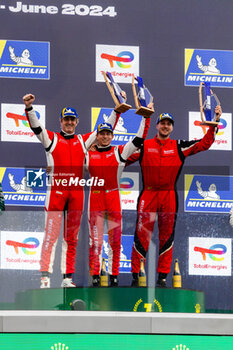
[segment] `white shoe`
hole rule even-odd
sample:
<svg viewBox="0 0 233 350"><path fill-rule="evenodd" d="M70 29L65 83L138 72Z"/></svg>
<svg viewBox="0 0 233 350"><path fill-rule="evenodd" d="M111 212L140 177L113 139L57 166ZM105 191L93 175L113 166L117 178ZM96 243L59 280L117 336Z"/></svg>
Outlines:
<svg viewBox="0 0 233 350"><path fill-rule="evenodd" d="M45 277L41 277L41 281L40 288L50 288L50 277L44 276Z"/></svg>
<svg viewBox="0 0 233 350"><path fill-rule="evenodd" d="M76 287L76 286L72 280L72 278L64 278L61 285L62 288L71 288Z"/></svg>

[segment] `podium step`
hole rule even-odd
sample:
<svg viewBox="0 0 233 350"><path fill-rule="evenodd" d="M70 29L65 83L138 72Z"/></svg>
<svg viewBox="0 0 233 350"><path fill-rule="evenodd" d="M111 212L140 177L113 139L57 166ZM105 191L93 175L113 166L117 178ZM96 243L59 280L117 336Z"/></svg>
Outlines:
<svg viewBox="0 0 233 350"><path fill-rule="evenodd" d="M69 288L28 290L16 294L15 305L15 310L69 310L108 311L154 312L164 312L201 313L205 312L205 297L204 292L184 289L160 288L140 288L124 287L112 288L108 287L104 288L94 287L80 287L76 288Z"/></svg>

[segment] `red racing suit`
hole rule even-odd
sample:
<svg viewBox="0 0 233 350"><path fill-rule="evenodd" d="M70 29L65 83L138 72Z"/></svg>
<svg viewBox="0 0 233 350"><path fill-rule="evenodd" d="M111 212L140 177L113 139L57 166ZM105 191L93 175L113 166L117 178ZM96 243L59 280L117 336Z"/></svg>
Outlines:
<svg viewBox="0 0 233 350"><path fill-rule="evenodd" d="M47 159L47 163L50 170L49 176L50 182L47 191L45 207L46 212L45 233L41 254L41 263L40 271L52 273L56 246L59 235L64 212L66 216L64 219L64 227L62 247L61 268L61 272L64 274L74 273L75 267L76 249L78 240L78 234L80 226L84 202L84 186L79 184L79 180L83 179L85 157L88 149L95 140L96 136L96 131L83 135L71 135L65 134L62 130L60 133L47 130L40 124L33 109L26 110L26 114L32 130L45 148ZM107 122L115 126L118 115L113 111Z"/></svg>
<svg viewBox="0 0 233 350"><path fill-rule="evenodd" d="M158 217L159 239L159 255L157 272L169 274L172 261L173 246L176 215L178 207L178 201L176 189L176 184L182 167L186 157L208 149L214 141L215 134L217 128L211 126L206 134L202 139L190 141L174 140L168 139L163 141L157 138L145 140L144 145L140 152L137 152L130 157L129 163L139 160L140 162L143 180L143 189L138 199L138 213L131 260L132 268L132 273L138 273L140 268L140 261L142 257L145 263L146 254L148 250L156 217Z"/></svg>
<svg viewBox="0 0 233 350"><path fill-rule="evenodd" d="M142 120L136 137L123 146L116 146L100 147L96 146L96 151L88 151L88 159L87 163L89 171L91 177L97 177L104 180L104 184L102 187L98 186L92 186L90 190L89 201L89 227L90 233L89 256L90 276L99 275L101 266L104 226L105 219L107 220L108 230L108 241L109 245L108 254L108 273L111 275L119 275L119 268L121 247L122 218L120 192L120 179L127 159L135 150L141 146L143 140L146 136L150 122L149 118L142 118Z"/></svg>

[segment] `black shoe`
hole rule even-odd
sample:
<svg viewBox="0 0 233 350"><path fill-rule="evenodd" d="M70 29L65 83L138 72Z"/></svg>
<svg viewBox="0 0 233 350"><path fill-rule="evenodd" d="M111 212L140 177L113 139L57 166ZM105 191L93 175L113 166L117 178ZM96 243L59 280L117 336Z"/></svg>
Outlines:
<svg viewBox="0 0 233 350"><path fill-rule="evenodd" d="M161 271L158 275L158 279L156 283L156 287L162 288L166 288L167 287L166 284L166 279L168 274L167 273L163 273Z"/></svg>
<svg viewBox="0 0 233 350"><path fill-rule="evenodd" d="M110 287L117 287L118 285L118 276L116 275L110 275Z"/></svg>
<svg viewBox="0 0 233 350"><path fill-rule="evenodd" d="M92 285L95 287L99 287L100 285L100 276L98 275L93 275L92 278Z"/></svg>
<svg viewBox="0 0 233 350"><path fill-rule="evenodd" d="M131 287L138 287L138 281L139 280L133 279L131 283Z"/></svg>
<svg viewBox="0 0 233 350"><path fill-rule="evenodd" d="M166 288L167 287L166 284L166 279L158 279L156 283L156 287L159 288Z"/></svg>
<svg viewBox="0 0 233 350"><path fill-rule="evenodd" d="M138 273L133 273L132 276L133 278L131 283L131 287L138 287L138 280L139 276L138 278Z"/></svg>

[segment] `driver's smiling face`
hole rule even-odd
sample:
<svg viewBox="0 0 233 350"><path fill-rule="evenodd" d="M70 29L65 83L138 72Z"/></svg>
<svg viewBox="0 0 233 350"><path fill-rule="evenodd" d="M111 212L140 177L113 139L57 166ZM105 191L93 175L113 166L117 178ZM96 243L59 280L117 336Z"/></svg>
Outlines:
<svg viewBox="0 0 233 350"><path fill-rule="evenodd" d="M78 119L75 117L71 116L67 116L63 118L62 117L61 124L61 128L65 133L70 134L74 134L75 130L76 127L78 123Z"/></svg>

